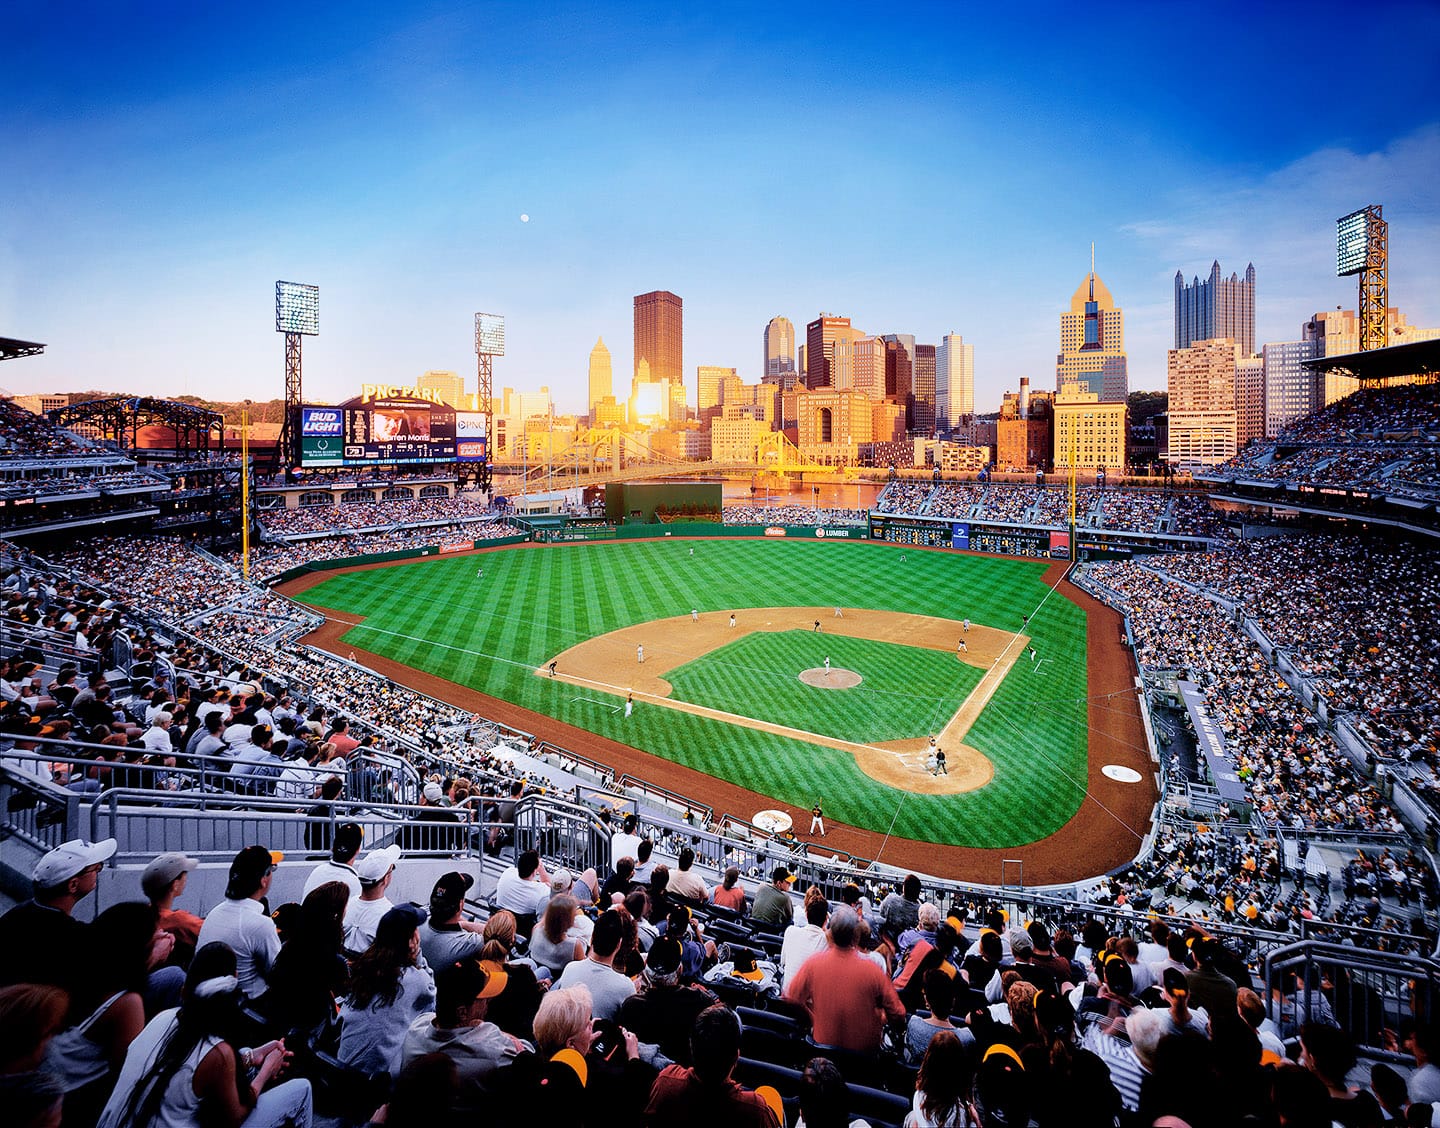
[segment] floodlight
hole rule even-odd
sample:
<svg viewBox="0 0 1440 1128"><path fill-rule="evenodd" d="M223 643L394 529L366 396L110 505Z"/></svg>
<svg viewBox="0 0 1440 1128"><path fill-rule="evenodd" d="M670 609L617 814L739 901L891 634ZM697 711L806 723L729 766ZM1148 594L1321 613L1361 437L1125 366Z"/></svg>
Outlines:
<svg viewBox="0 0 1440 1128"><path fill-rule="evenodd" d="M287 334L318 335L318 286L281 281L276 282L276 331Z"/></svg>
<svg viewBox="0 0 1440 1128"><path fill-rule="evenodd" d="M1368 239L1371 208L1359 210L1337 220L1337 276L1353 275L1366 269L1368 258Z"/></svg>
<svg viewBox="0 0 1440 1128"><path fill-rule="evenodd" d="M481 313L475 313L475 353L480 356L503 356L505 351L504 324L504 315Z"/></svg>

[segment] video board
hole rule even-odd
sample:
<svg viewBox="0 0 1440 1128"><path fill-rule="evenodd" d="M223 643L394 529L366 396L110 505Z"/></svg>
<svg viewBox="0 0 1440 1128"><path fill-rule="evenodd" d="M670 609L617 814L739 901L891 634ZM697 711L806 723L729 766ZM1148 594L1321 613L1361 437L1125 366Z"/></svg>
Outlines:
<svg viewBox="0 0 1440 1128"><path fill-rule="evenodd" d="M456 460L462 462L484 462L487 458L486 414L478 412L456 412Z"/></svg>
<svg viewBox="0 0 1440 1128"><path fill-rule="evenodd" d="M456 461L456 410L447 406L413 400L375 398L360 406L301 406L301 466L307 468L334 467L365 467L388 463L440 463Z"/></svg>

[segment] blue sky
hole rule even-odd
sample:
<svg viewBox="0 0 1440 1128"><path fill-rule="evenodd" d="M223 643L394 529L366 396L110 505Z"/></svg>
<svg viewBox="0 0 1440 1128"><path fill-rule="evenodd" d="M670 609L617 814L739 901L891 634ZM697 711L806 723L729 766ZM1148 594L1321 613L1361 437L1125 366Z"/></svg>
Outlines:
<svg viewBox="0 0 1440 1128"><path fill-rule="evenodd" d="M1440 6L1431 4L1131 6L856 5L168 4L112 3L12 4L0 9L0 98L0 334L49 342L45 357L6 363L0 384L14 392L85 388L259 399L282 394L284 349L273 329L273 281L282 278L321 286L321 333L304 351L307 399L344 399L364 381L406 383L429 367L474 373L470 317L478 309L507 315L508 355L496 364L496 386L550 387L561 410L582 410L587 356L598 334L611 346L618 382L630 372L632 295L667 288L685 298L684 360L693 404L696 364L734 365L748 382L760 376L762 327L777 313L802 326L822 310L849 315L865 331L912 333L930 343L952 330L976 346L977 406L992 409L1022 375L1052 387L1059 319L1097 244L1097 269L1125 312L1132 388L1163 388L1174 272L1258 269L1258 338L1292 340L1313 311L1355 304L1355 280L1333 277L1334 218L1378 201L1391 225L1391 299L1417 324L1440 325ZM1360 84L1370 58L1383 78L1373 99Z"/></svg>

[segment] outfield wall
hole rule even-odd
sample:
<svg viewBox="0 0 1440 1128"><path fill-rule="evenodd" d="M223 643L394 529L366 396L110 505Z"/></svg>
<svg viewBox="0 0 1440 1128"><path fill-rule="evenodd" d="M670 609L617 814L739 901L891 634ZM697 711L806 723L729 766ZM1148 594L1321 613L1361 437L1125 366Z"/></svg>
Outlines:
<svg viewBox="0 0 1440 1128"><path fill-rule="evenodd" d="M333 570L361 565L417 559L461 551L491 547L502 547L527 542L532 538L527 534L509 537L457 542L453 541L440 545L428 545L416 548L312 561L277 574L266 581L274 586L313 572Z"/></svg>
<svg viewBox="0 0 1440 1128"><path fill-rule="evenodd" d="M811 526L723 525L712 522L674 522L663 524L604 526L577 526L537 533L536 540L546 542L581 542L603 540L646 540L673 537L726 537L855 540L868 540L868 530L863 526Z"/></svg>

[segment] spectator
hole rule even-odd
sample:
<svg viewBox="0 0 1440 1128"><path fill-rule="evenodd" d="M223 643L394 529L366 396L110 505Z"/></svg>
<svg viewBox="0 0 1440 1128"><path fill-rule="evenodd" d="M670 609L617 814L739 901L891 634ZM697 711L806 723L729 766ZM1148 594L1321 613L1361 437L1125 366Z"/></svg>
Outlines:
<svg viewBox="0 0 1440 1128"><path fill-rule="evenodd" d="M1349 1128L1379 1128L1386 1118L1372 1093L1347 1087L1346 1079L1357 1060L1354 1046L1349 1036L1336 1027L1307 1022L1300 1030L1301 1062L1325 1084L1329 1097L1329 1116L1331 1120Z"/></svg>
<svg viewBox="0 0 1440 1128"><path fill-rule="evenodd" d="M950 1031L940 1031L930 1040L917 1074L911 1110L904 1122L907 1128L958 1128L969 1123L964 1100L971 1076L965 1051L958 1037ZM1007 1051L1014 1057L1014 1051L1003 1045L986 1052Z"/></svg>
<svg viewBox="0 0 1440 1128"><path fill-rule="evenodd" d="M312 1097L308 1080L295 1079L270 1087L291 1056L281 1041L274 1041L243 1053L225 1040L239 1019L240 988L235 953L224 943L201 944L186 979L181 1007L159 1013L132 1043L117 1082L99 1119L99 1128L162 1128L199 1123L202 1106L222 1122L237 1126L251 1116L256 1125L310 1124Z"/></svg>
<svg viewBox="0 0 1440 1128"><path fill-rule="evenodd" d="M739 883L740 871L738 867L731 865L725 870L721 885L715 889L712 895L712 903L717 906L738 913L743 913L745 906L745 889Z"/></svg>
<svg viewBox="0 0 1440 1128"><path fill-rule="evenodd" d="M745 1090L730 1077L739 1059L740 1023L734 1014L719 1004L702 1011L695 1021L691 1042L693 1066L669 1065L656 1077L644 1115L648 1128L778 1128L785 1122L778 1093Z"/></svg>
<svg viewBox="0 0 1440 1128"><path fill-rule="evenodd" d="M241 990L248 999L255 999L266 992L268 977L281 946L275 923L267 914L264 903L275 870L284 855L253 844L244 848L237 854L230 867L225 899L208 912L197 939L197 949L218 942L226 944L235 954L236 970Z"/></svg>
<svg viewBox="0 0 1440 1128"><path fill-rule="evenodd" d="M771 883L758 889L752 902L750 914L751 919L759 924L775 927L786 927L792 922L794 908L789 892L793 877L785 866L777 866L771 874Z"/></svg>
<svg viewBox="0 0 1440 1128"><path fill-rule="evenodd" d="M141 889L158 915L157 928L173 936L174 948L169 961L177 967L187 968L196 948L203 920L189 911L174 909L174 902L185 892L189 875L199 865L198 861L183 854L171 852L159 855L146 866L141 877Z"/></svg>
<svg viewBox="0 0 1440 1128"><path fill-rule="evenodd" d="M356 955L362 953L373 943L380 920L395 906L386 895L402 852L397 845L370 850L354 868L361 888L358 898L352 898L348 904L344 922L346 951ZM424 922L425 915L422 911L419 924Z"/></svg>
<svg viewBox="0 0 1440 1128"><path fill-rule="evenodd" d="M437 967L435 977L435 1011L415 1019L406 1034L401 1057L406 1064L428 1053L441 1052L453 1058L457 1069L457 1093L451 1110L454 1121L485 1120L489 1096L499 1084L498 1073L512 1066L517 1056L534 1048L486 1020L488 1001L501 993L505 985L505 973L496 967L488 969L473 957L462 957Z"/></svg>
<svg viewBox="0 0 1440 1128"><path fill-rule="evenodd" d="M619 859L628 857L632 859L638 859L641 836L637 834L638 820L636 814L630 813L623 818L621 831L611 835L611 852L612 864L617 864Z"/></svg>
<svg viewBox="0 0 1440 1128"><path fill-rule="evenodd" d="M532 849L520 854L515 864L506 868L498 879L495 894L495 904L516 915L518 931L523 935L529 936L539 915L550 898L549 879L537 851Z"/></svg>
<svg viewBox="0 0 1440 1128"><path fill-rule="evenodd" d="M352 898L358 899L362 893L362 885L354 864L364 838L363 828L355 822L344 822L335 829L330 858L316 866L307 877L301 895L306 896L321 885L336 880L347 887Z"/></svg>
<svg viewBox="0 0 1440 1128"><path fill-rule="evenodd" d="M573 897L563 894L550 898L536 931L532 933L529 952L532 958L550 973L552 978L558 978L568 964L585 956L584 943L571 935L579 907Z"/></svg>
<svg viewBox="0 0 1440 1128"><path fill-rule="evenodd" d="M586 1125L632 1124L644 1107L657 1071L641 1060L636 1035L621 1027L592 1023L592 1001L585 986L548 991L541 1003L534 1022L536 1049L545 1062L535 1110L541 1123L574 1123Z"/></svg>
<svg viewBox="0 0 1440 1128"><path fill-rule="evenodd" d="M787 981L794 976L809 958L824 951L828 945L825 929L829 916L829 904L820 888L812 885L806 892L804 899L805 925L792 924L786 929L779 960L781 975Z"/></svg>
<svg viewBox="0 0 1440 1128"><path fill-rule="evenodd" d="M454 871L441 875L433 888L429 903L429 919L420 925L420 942L426 963L436 971L464 958L478 958L484 943L483 926L462 918L465 894L473 886L474 878L468 873Z"/></svg>
<svg viewBox="0 0 1440 1128"><path fill-rule="evenodd" d="M715 995L700 984L681 984L682 961L680 945L672 937L661 937L651 947L638 992L621 1003L617 1018L621 1026L632 1031L642 1042L658 1045L663 1056L683 1065L691 1065L690 1036L699 1013L718 1001Z"/></svg>
<svg viewBox="0 0 1440 1128"><path fill-rule="evenodd" d="M288 928L284 944L269 974L269 989L261 1001L262 1009L282 1030L305 1032L309 1042L327 1043L336 1014L335 1001L344 991L349 969L343 954L343 919L350 892L345 884L333 880L320 885L305 896L293 926Z"/></svg>
<svg viewBox="0 0 1440 1128"><path fill-rule="evenodd" d="M378 922L374 942L353 962L348 992L340 1009L341 1029L338 1057L344 1064L368 1072L388 1071L393 1076L400 1072L406 1032L419 1017L434 1011L436 995L433 972L416 964L420 960L419 928L427 918L424 909L406 905L390 909Z"/></svg>
<svg viewBox="0 0 1440 1128"><path fill-rule="evenodd" d="M588 956L569 963L554 985L561 988L583 985L589 989L593 1002L595 1018L613 1019L624 1001L635 993L634 982L613 967L616 954L626 933L620 910L611 909L601 914L596 923Z"/></svg>
<svg viewBox="0 0 1440 1128"><path fill-rule="evenodd" d="M906 1017L903 1006L886 974L859 954L855 947L859 918L849 909L841 908L830 916L830 949L807 959L786 988L785 997L805 1007L812 1019L814 1040L821 1045L832 1045L860 1053L874 1053L879 1049L884 1019L900 1022Z"/></svg>
<svg viewBox="0 0 1440 1128"><path fill-rule="evenodd" d="M708 903L710 895L709 887L692 869L695 859L695 851L688 846L681 849L677 861L678 869L670 875L667 889L668 893L698 903Z"/></svg>
<svg viewBox="0 0 1440 1128"><path fill-rule="evenodd" d="M1223 947L1218 939L1211 937L1200 937L1193 946L1192 951L1198 965L1197 970L1190 972L1186 977L1190 992L1190 1004L1211 1014L1229 1013L1237 1008L1237 987L1235 981L1222 973L1217 965L1224 957Z"/></svg>
<svg viewBox="0 0 1440 1128"><path fill-rule="evenodd" d="M47 985L25 983L0 988L0 1076L12 1076L37 1071L45 1058L51 1039L63 1029L70 1005L69 996L62 989Z"/></svg>
<svg viewBox="0 0 1440 1128"><path fill-rule="evenodd" d="M933 969L925 973L923 981L923 994L926 1007L931 1013L927 1016L912 1013L907 1020L904 1053L906 1061L920 1062L933 1039L942 1032L950 1032L956 1035L967 1050L975 1044L975 1037L969 1029L957 1026L950 1020L956 992L956 982L952 975L939 969Z"/></svg>
<svg viewBox="0 0 1440 1128"><path fill-rule="evenodd" d="M76 973L91 956L87 926L72 916L76 904L94 891L103 863L115 854L117 843L114 838L92 844L72 839L45 854L36 865L32 877L33 897L0 916L0 985L22 982L49 984L68 990L74 985Z"/></svg>
<svg viewBox="0 0 1440 1128"><path fill-rule="evenodd" d="M918 877L911 873L903 880L900 892L892 892L883 899L879 907L881 937L893 951L896 947L899 937L908 930L917 927L919 922L919 904L922 888Z"/></svg>

